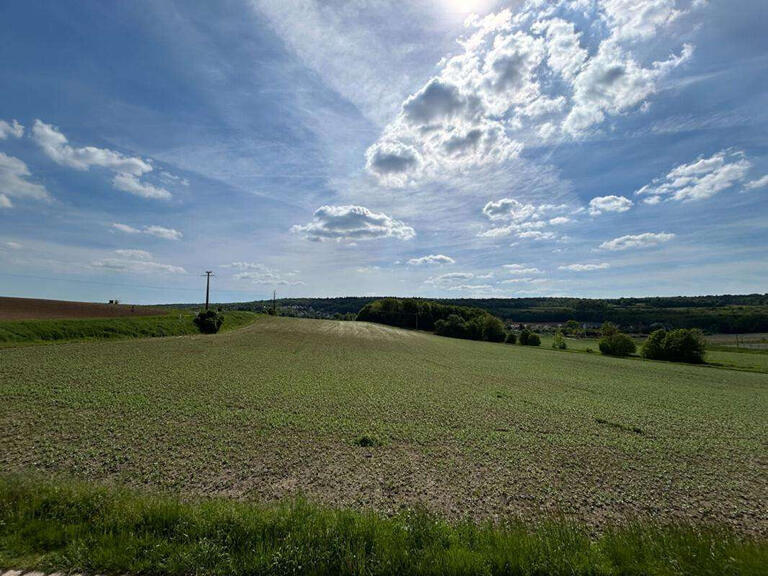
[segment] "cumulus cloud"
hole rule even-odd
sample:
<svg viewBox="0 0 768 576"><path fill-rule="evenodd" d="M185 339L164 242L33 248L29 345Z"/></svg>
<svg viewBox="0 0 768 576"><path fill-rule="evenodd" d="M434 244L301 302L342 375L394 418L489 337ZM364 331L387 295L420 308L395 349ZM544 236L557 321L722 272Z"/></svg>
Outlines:
<svg viewBox="0 0 768 576"><path fill-rule="evenodd" d="M610 265L607 263L600 263L596 264L574 264L559 266L558 269L563 270L578 272L585 272L590 271L601 270L610 268Z"/></svg>
<svg viewBox="0 0 768 576"><path fill-rule="evenodd" d="M225 268L233 268L239 271L232 276L237 280L247 280L254 284L261 285L284 286L295 286L305 284L301 281L289 278L296 273L283 273L277 270L272 269L263 264L239 261L222 266Z"/></svg>
<svg viewBox="0 0 768 576"><path fill-rule="evenodd" d="M637 235L627 235L619 237L609 241L603 242L599 247L602 249L612 251L621 251L629 249L639 249L653 247L671 240L675 238L675 234L662 232L660 233L649 233L651 232Z"/></svg>
<svg viewBox="0 0 768 576"><path fill-rule="evenodd" d="M15 199L49 200L50 196L44 186L30 181L31 174L26 164L21 160L0 152L0 208L12 208Z"/></svg>
<svg viewBox="0 0 768 576"><path fill-rule="evenodd" d="M366 151L366 166L369 171L374 174L385 184L394 187L403 186L408 182L409 176L417 173L422 163L421 156L416 149L400 142L383 141L375 144Z"/></svg>
<svg viewBox="0 0 768 576"><path fill-rule="evenodd" d="M384 214L374 212L365 207L352 205L338 206L326 206L321 207L314 212L312 222L305 225L293 225L291 231L313 241L322 241L329 240L346 241L369 240L381 238L396 238L402 240L409 240L415 236L415 230L402 222Z"/></svg>
<svg viewBox="0 0 768 576"><path fill-rule="evenodd" d="M558 235L552 231L544 230L548 227L563 225L572 220L565 216L549 217L559 213L567 212L571 209L566 204L546 204L536 205L528 203L523 203L511 198L504 198L499 200L488 202L483 209L483 214L496 226L480 233L479 236L489 238L496 238L514 235L521 239L544 240L558 239Z"/></svg>
<svg viewBox="0 0 768 576"><path fill-rule="evenodd" d="M171 193L166 189L143 182L139 179L153 170L152 165L147 161L138 157L130 157L109 149L90 146L82 147L73 147L65 136L58 128L37 119L32 128L32 137L48 157L58 164L82 171L86 171L95 166L111 170L114 174L112 182L115 188L144 198L167 199L171 197Z"/></svg>
<svg viewBox="0 0 768 576"><path fill-rule="evenodd" d="M525 145L549 141L559 135L580 138L610 117L625 114L642 106L657 92L662 80L691 57L694 46L675 42L674 51L666 59L647 61L648 47L660 32L691 11L691 6L682 9L675 0L605 0L601 2L527 0L516 14L507 8L482 18L468 18L466 34L457 40L461 51L442 60L433 76L403 101L398 113L367 152L367 168L382 184L400 186L418 178L440 176L447 171L460 171L517 157Z"/></svg>
<svg viewBox="0 0 768 576"><path fill-rule="evenodd" d="M423 257L409 259L407 263L412 266L431 265L454 264L455 260L451 257L440 254L431 254Z"/></svg>
<svg viewBox="0 0 768 576"><path fill-rule="evenodd" d="M24 127L16 120L12 120L10 123L4 120L0 120L0 140L4 140L9 137L21 138L24 134Z"/></svg>
<svg viewBox="0 0 768 576"><path fill-rule="evenodd" d="M155 262L150 253L142 250L121 249L114 251L120 258L108 258L92 262L91 267L119 272L154 273L185 274L186 270L179 266Z"/></svg>
<svg viewBox="0 0 768 576"><path fill-rule="evenodd" d="M623 196L610 195L606 196L593 198L589 203L589 213L594 216L599 215L605 212L615 212L619 213L628 211L633 206L633 202L629 199Z"/></svg>
<svg viewBox="0 0 768 576"><path fill-rule="evenodd" d="M156 225L145 225L140 228L120 223L113 223L112 228L121 232L129 234L144 234L168 240L180 240L183 236L182 232L175 229Z"/></svg>
<svg viewBox="0 0 768 576"><path fill-rule="evenodd" d="M656 204L662 201L690 201L706 199L745 180L751 165L742 152L724 150L708 158L702 157L688 164L679 165L673 169L665 176L654 180L649 184L636 191L636 195L645 197L644 202L648 204Z"/></svg>
<svg viewBox="0 0 768 576"><path fill-rule="evenodd" d="M745 189L750 190L759 189L768 186L768 174L760 178L746 183L745 185Z"/></svg>

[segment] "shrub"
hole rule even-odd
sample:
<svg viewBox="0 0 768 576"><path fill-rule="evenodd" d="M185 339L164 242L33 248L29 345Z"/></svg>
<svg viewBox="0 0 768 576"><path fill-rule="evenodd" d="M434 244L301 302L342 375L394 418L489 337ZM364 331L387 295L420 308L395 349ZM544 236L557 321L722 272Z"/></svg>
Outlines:
<svg viewBox="0 0 768 576"><path fill-rule="evenodd" d="M485 318L483 322L483 339L492 342L503 342L505 339L505 333L504 324L496 317L488 315Z"/></svg>
<svg viewBox="0 0 768 576"><path fill-rule="evenodd" d="M665 356L672 361L692 363L702 363L704 360L704 356L706 345L703 333L697 329L678 329L667 333L664 342Z"/></svg>
<svg viewBox="0 0 768 576"><path fill-rule="evenodd" d="M210 334L217 333L223 323L223 316L216 311L212 310L200 311L193 321L200 331L201 333Z"/></svg>
<svg viewBox="0 0 768 576"><path fill-rule="evenodd" d="M599 342L599 348L602 354L613 356L628 356L636 351L636 346L633 340L625 334L618 332L602 337Z"/></svg>
<svg viewBox="0 0 768 576"><path fill-rule="evenodd" d="M704 356L706 344L702 331L695 329L679 329L668 332L661 329L652 333L644 344L642 353L645 358L658 359L677 362L700 363L704 362Z"/></svg>
<svg viewBox="0 0 768 576"><path fill-rule="evenodd" d="M664 343L667 333L663 328L653 331L643 345L641 353L644 358L660 360L665 359Z"/></svg>
<svg viewBox="0 0 768 576"><path fill-rule="evenodd" d="M513 332L508 332L506 336L505 342L508 344L516 344L517 340L517 335Z"/></svg>
<svg viewBox="0 0 768 576"><path fill-rule="evenodd" d="M562 350L566 350L567 346L565 339L561 330L558 329L555 333L552 344L552 348Z"/></svg>
<svg viewBox="0 0 768 576"><path fill-rule="evenodd" d="M536 334L525 328L520 334L519 341L521 345L534 346L539 346L541 342L540 337Z"/></svg>

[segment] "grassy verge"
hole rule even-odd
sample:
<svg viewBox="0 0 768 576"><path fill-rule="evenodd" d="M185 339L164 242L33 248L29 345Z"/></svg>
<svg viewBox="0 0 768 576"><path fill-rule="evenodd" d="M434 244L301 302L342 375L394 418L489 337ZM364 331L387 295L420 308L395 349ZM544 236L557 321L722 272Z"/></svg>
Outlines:
<svg viewBox="0 0 768 576"><path fill-rule="evenodd" d="M84 484L42 482L21 477L1 477L0 482L0 566L112 574L184 575L189 574L456 574L605 575L760 574L768 562L768 547L765 542L738 537L724 529L665 526L640 523L610 530L595 538L575 524L554 520L527 527L517 523L490 524L458 523L452 524L421 511L405 510L390 519L377 514L324 508L301 501L269 507L220 499L183 502L177 499Z"/></svg>
<svg viewBox="0 0 768 576"><path fill-rule="evenodd" d="M0 322L0 346L61 341L72 341L174 336L200 333L193 322L194 314L185 311L156 316L79 319L8 321ZM249 312L226 312L222 330L229 330L241 327L253 321L259 315Z"/></svg>

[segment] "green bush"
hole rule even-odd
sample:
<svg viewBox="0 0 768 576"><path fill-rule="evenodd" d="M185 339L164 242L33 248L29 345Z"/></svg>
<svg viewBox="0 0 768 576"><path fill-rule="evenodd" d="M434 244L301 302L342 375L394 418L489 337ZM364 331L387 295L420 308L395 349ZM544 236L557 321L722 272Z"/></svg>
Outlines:
<svg viewBox="0 0 768 576"><path fill-rule="evenodd" d="M212 310L206 310L198 313L194 320L195 325L197 326L201 333L210 334L217 333L223 324L223 316L216 311Z"/></svg>
<svg viewBox="0 0 768 576"><path fill-rule="evenodd" d="M618 332L602 337L599 342L599 348L602 354L621 357L630 355L636 351L636 344L628 335Z"/></svg>
<svg viewBox="0 0 768 576"><path fill-rule="evenodd" d="M505 339L505 331L504 324L498 318L488 315L483 321L483 339L492 342L503 342Z"/></svg>
<svg viewBox="0 0 768 576"><path fill-rule="evenodd" d="M662 329L652 333L644 344L642 352L644 358L666 360L675 362L698 363L704 362L704 356L706 348L706 343L702 331L695 329L679 329L668 332Z"/></svg>
<svg viewBox="0 0 768 576"><path fill-rule="evenodd" d="M552 344L552 348L556 349L563 350L567 349L567 345L564 337L562 331L558 329L555 333Z"/></svg>
<svg viewBox="0 0 768 576"><path fill-rule="evenodd" d="M527 329L523 329L520 334L519 341L521 345L534 346L539 346L541 342L540 337L536 334Z"/></svg>
<svg viewBox="0 0 768 576"><path fill-rule="evenodd" d="M667 333L663 328L653 331L643 345L642 348L641 353L644 358L655 359L660 360L665 359L664 342Z"/></svg>
<svg viewBox="0 0 768 576"><path fill-rule="evenodd" d="M513 332L508 332L506 336L505 342L508 344L516 344L517 340L517 335Z"/></svg>

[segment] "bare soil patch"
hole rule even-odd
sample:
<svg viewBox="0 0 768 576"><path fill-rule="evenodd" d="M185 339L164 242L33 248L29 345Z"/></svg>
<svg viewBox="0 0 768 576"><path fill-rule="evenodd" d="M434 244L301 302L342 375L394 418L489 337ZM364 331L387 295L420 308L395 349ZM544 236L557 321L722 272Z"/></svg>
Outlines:
<svg viewBox="0 0 768 576"><path fill-rule="evenodd" d="M124 304L113 305L115 304L62 301L54 300L0 297L0 321L7 320L60 319L81 318L101 318L157 315L164 314L165 310L158 307Z"/></svg>

